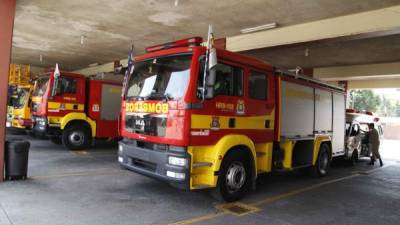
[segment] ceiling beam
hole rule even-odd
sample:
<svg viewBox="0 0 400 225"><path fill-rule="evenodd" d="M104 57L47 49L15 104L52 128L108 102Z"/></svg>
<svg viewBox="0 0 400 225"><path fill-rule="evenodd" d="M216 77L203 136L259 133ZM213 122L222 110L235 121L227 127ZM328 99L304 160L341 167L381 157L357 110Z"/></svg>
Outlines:
<svg viewBox="0 0 400 225"><path fill-rule="evenodd" d="M396 78L400 78L400 62L394 62L392 63L371 64L361 65L344 66L334 67L314 68L314 72L313 74L315 78L326 81L354 80L389 79Z"/></svg>
<svg viewBox="0 0 400 225"><path fill-rule="evenodd" d="M325 40L354 39L375 36L380 36L400 33L400 5L359 13L327 19L279 28L258 32L227 37L226 42L226 48L231 51L241 51L287 45Z"/></svg>

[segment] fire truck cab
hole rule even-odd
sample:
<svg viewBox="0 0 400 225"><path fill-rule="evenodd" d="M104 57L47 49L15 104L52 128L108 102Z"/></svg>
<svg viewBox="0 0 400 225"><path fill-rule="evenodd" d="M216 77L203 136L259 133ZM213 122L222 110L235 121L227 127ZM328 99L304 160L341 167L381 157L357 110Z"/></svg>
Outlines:
<svg viewBox="0 0 400 225"><path fill-rule="evenodd" d="M216 49L218 64L204 77L206 47L201 46L202 38L192 38L146 48L147 53L135 58L135 65L133 73L127 80L121 110L120 134L123 138L119 144L119 162L123 168L164 181L176 187L188 190L214 188L214 193L228 202L240 199L250 188L254 187L257 175L275 170L291 170L299 168L308 168L318 176L323 176L327 173L332 156L344 155L344 139L345 95L342 89L308 78L276 71L273 67L264 62L251 57L221 49ZM205 89L204 98L201 92Z"/></svg>
<svg viewBox="0 0 400 225"><path fill-rule="evenodd" d="M30 109L32 89L33 89L32 85L28 84L28 85L18 85L15 91L15 95L11 98L12 100L8 107L6 127L11 129L18 130L24 130L30 128L31 124L31 116Z"/></svg>
<svg viewBox="0 0 400 225"><path fill-rule="evenodd" d="M40 134L48 136L55 143L62 144L69 149L74 150L79 150L87 148L93 138L114 138L118 137L118 119L121 95L121 82L86 77L80 74L62 72L56 83L53 72L45 76L41 77L36 81L33 93L32 104L32 129L35 134Z"/></svg>

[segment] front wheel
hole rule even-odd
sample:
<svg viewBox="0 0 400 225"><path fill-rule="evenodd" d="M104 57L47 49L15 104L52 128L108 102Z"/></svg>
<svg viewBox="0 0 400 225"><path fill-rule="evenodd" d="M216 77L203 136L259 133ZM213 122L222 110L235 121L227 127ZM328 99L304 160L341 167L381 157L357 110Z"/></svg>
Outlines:
<svg viewBox="0 0 400 225"><path fill-rule="evenodd" d="M91 137L90 138L90 133L86 127L75 124L69 126L63 131L62 136L62 142L66 148L70 149L71 150L82 150L89 146L90 141Z"/></svg>
<svg viewBox="0 0 400 225"><path fill-rule="evenodd" d="M222 163L220 172L218 180L218 184L215 190L213 190L214 197L215 197L219 200L224 200L228 202L236 201L242 198L246 193L249 190L251 178L251 168L248 157L246 157L246 154L242 152L233 152L228 154Z"/></svg>
<svg viewBox="0 0 400 225"><path fill-rule="evenodd" d="M322 177L326 175L328 171L330 162L330 158L329 154L330 150L328 145L326 144L321 144L317 160L315 164L312 168L313 175L318 177Z"/></svg>

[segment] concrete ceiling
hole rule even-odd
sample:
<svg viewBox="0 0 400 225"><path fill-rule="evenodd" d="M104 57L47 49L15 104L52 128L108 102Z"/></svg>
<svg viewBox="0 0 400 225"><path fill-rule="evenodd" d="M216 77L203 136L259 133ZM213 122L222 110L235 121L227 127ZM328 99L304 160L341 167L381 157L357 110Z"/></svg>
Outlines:
<svg viewBox="0 0 400 225"><path fill-rule="evenodd" d="M359 1L337 0L254 0L250 1L240 0L226 0L222 1L208 0L199 1L191 0L179 0L178 7L174 6L175 0L140 0L128 1L88 0L84 1L78 0L59 1L43 0L18 0L14 31L12 59L17 63L25 63L42 67L53 66L56 62L60 63L61 69L72 70L86 67L90 64L95 63L101 64L125 57L132 39L139 54L147 46L196 35L206 36L208 24L213 24L217 38L239 34L240 29L256 26L276 21L280 26L285 26L339 16L387 7L400 4L400 0L365 0ZM346 61L344 53L348 54L342 45L333 45L331 49L343 48L332 62L336 64L353 62L351 56ZM280 65L291 66L297 63L285 58L281 60L271 58L268 53L261 56L271 62L275 62ZM374 42L377 46L385 43L386 39L379 38L370 42L366 41L364 45L355 43L354 49L361 49ZM283 49L270 50L287 52L295 56L303 51L300 47L297 51ZM323 57L329 57L332 52L326 52L319 50ZM397 35L389 38L394 43L399 44ZM310 57L304 60L304 65L312 65ZM310 56L316 55L314 47L310 46ZM80 43L82 34L85 38L84 45ZM364 58L370 54L361 54ZM39 62L41 54L43 61ZM316 64L322 66L322 62ZM343 45L350 46L352 43Z"/></svg>
<svg viewBox="0 0 400 225"><path fill-rule="evenodd" d="M329 41L323 42L305 43L300 45L284 46L247 51L245 53L264 60L274 65L288 69L295 68L298 66L305 68L352 65L393 62L400 61L400 34L393 35L355 40L342 41Z"/></svg>

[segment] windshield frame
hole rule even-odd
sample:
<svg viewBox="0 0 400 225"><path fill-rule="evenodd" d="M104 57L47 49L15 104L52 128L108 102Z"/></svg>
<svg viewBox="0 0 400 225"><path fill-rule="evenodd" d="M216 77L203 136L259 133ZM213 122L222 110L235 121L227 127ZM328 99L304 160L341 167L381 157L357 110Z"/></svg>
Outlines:
<svg viewBox="0 0 400 225"><path fill-rule="evenodd" d="M188 80L186 81L186 85L185 89L180 97L176 99L169 99L168 95L163 95L163 97L159 99L145 99L144 97L134 96L127 97L128 91L130 87L129 84L131 79L135 72L135 68L134 67L133 73L128 76L126 80L125 87L123 95L123 100L126 101L132 101L149 100L153 100L174 101L179 101L185 99L191 83L191 79L193 71L194 59L196 57L194 53L191 51L184 51L186 52L172 53L173 54L154 55L150 57L145 58L141 58L141 59L134 62L134 66L138 63L146 62L147 61L151 61L155 59L159 59L164 58L180 56L188 56L188 59L190 59L190 64L188 68ZM164 92L166 91L165 89Z"/></svg>

